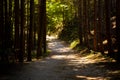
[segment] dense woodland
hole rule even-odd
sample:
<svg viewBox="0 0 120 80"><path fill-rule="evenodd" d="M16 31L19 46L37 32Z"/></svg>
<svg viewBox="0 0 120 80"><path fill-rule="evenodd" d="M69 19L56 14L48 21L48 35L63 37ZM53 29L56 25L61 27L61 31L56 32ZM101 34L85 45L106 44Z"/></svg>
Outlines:
<svg viewBox="0 0 120 80"><path fill-rule="evenodd" d="M57 35L58 38L68 42L68 43L73 44L78 48L81 48L81 46L87 47L90 50L92 50L96 52L100 52L104 55L106 55L115 59L120 62L120 9L119 11L120 5L120 0L0 0L0 63L22 62L25 61L32 61L32 58L36 58L38 59L42 57L47 55L47 46L46 35Z"/></svg>

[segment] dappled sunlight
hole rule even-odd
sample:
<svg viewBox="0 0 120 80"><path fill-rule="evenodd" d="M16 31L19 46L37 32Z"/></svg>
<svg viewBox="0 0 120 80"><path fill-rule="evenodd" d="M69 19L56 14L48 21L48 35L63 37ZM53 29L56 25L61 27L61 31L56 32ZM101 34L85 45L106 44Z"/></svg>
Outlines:
<svg viewBox="0 0 120 80"><path fill-rule="evenodd" d="M69 60L68 65L77 65L75 66L85 64L92 63L92 61L87 61L87 59L85 58L81 58L79 59L77 58L75 59L76 58Z"/></svg>
<svg viewBox="0 0 120 80"><path fill-rule="evenodd" d="M107 44L108 42L108 40L104 40L103 43L103 44Z"/></svg>
<svg viewBox="0 0 120 80"><path fill-rule="evenodd" d="M105 53L103 54L108 54L109 53L108 50L103 52Z"/></svg>
<svg viewBox="0 0 120 80"><path fill-rule="evenodd" d="M58 39L57 38L56 36L51 36L47 35L46 37L47 41L50 41L54 39Z"/></svg>
<svg viewBox="0 0 120 80"><path fill-rule="evenodd" d="M80 79L91 80L106 80L108 79L103 79L103 77L92 77L84 76L76 75L76 78Z"/></svg>
<svg viewBox="0 0 120 80"><path fill-rule="evenodd" d="M61 59L61 60L67 57L65 56L67 55L54 55L50 57L53 59L59 59L57 60Z"/></svg>
<svg viewBox="0 0 120 80"><path fill-rule="evenodd" d="M56 55L53 55L49 58L53 59L62 60L66 59L64 60L72 60L76 58L75 54L71 54L65 53L61 54L57 53Z"/></svg>
<svg viewBox="0 0 120 80"><path fill-rule="evenodd" d="M59 53L73 52L73 50L71 50L68 46L62 45L65 43L62 41L56 40L56 37L50 36L48 36L47 39L50 40L54 40L50 43L48 43L48 47L53 51Z"/></svg>
<svg viewBox="0 0 120 80"><path fill-rule="evenodd" d="M30 76L31 80L38 80L38 79L42 80L46 80L48 79L53 80L111 80L112 76L117 75L120 73L119 68L114 70L113 71L110 65L116 65L115 64L113 61L109 62L100 54L102 53L94 54L89 54L87 51L87 49L85 49L78 53L73 50L70 49L69 46L65 45L63 41L58 40L53 37L50 37L51 41L49 42L48 43L48 47L51 51L51 55L45 58L38 59L40 60L35 59L31 62L27 62L23 65L17 65L20 67L17 69L13 69L11 70L16 70L15 73L16 74L23 78L26 77L29 79ZM87 55L82 55L83 53ZM19 79L17 80L22 80L20 79ZM115 66L111 66L113 67ZM47 77L47 79L45 78ZM105 68L107 69L104 69Z"/></svg>
<svg viewBox="0 0 120 80"><path fill-rule="evenodd" d="M57 49L54 50L57 51L61 53L69 52L71 50L69 48L65 47Z"/></svg>
<svg viewBox="0 0 120 80"><path fill-rule="evenodd" d="M69 54L67 57L67 59L72 59L72 60L78 57L77 56L77 55L73 53L74 54Z"/></svg>
<svg viewBox="0 0 120 80"><path fill-rule="evenodd" d="M119 9L120 5L120 0L0 0L0 58L0 80L120 80L120 40L120 13Z"/></svg>
<svg viewBox="0 0 120 80"><path fill-rule="evenodd" d="M100 52L96 54L92 54L85 56L89 61L92 61L89 63L95 63L104 62L108 62L108 61L112 62L116 62L116 60L112 58L107 57L103 56ZM107 53L109 51L105 51L107 55Z"/></svg>
<svg viewBox="0 0 120 80"><path fill-rule="evenodd" d="M90 34L94 35L95 31L93 29L92 31L91 29Z"/></svg>
<svg viewBox="0 0 120 80"><path fill-rule="evenodd" d="M53 51L60 53L63 53L71 51L71 49L67 47L62 46L64 45L59 45L62 43L60 42L54 42L52 43L48 43L48 45L50 49L55 49Z"/></svg>
<svg viewBox="0 0 120 80"><path fill-rule="evenodd" d="M79 57L76 55L72 55L75 57L69 58L70 59L66 61L67 67L69 66L70 67L65 69L67 70L70 69L72 73L75 73L70 75L71 76L68 76L66 77L74 80L111 80L113 75L117 75L116 74L118 75L120 72L119 70L109 70L109 68L107 66L111 67L110 64L115 64L115 62L111 60L111 61L106 60L103 56L102 57L100 53L98 54L92 54L85 56ZM105 69L106 67L106 71Z"/></svg>
<svg viewBox="0 0 120 80"><path fill-rule="evenodd" d="M118 52L118 49L114 49L114 52Z"/></svg>
<svg viewBox="0 0 120 80"><path fill-rule="evenodd" d="M115 70L117 71L110 71L107 73L112 74L119 74L120 72L120 70Z"/></svg>
<svg viewBox="0 0 120 80"><path fill-rule="evenodd" d="M71 66L75 66L74 70L77 70L88 67L91 67L87 65L91 64L95 64L99 62L106 62L105 58L100 56L101 55L96 55L98 54L94 55L95 54L92 55L92 54L87 56L81 57L76 56L78 55L73 55L72 58L69 58L69 62L68 60L67 65Z"/></svg>

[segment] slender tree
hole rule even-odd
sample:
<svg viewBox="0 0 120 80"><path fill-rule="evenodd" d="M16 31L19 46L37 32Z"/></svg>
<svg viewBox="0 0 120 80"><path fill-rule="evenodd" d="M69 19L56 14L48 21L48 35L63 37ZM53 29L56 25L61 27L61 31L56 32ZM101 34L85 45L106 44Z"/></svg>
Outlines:
<svg viewBox="0 0 120 80"><path fill-rule="evenodd" d="M87 0L84 0L83 3L83 14L84 12L83 16L84 15L83 19L84 23L83 26L84 24L83 28L84 34L84 45L88 46L87 45L88 41L87 43L88 40L86 39L88 39L87 36L87 25L88 27L87 22Z"/></svg>
<svg viewBox="0 0 120 80"><path fill-rule="evenodd" d="M44 36L46 36L46 35L44 35L46 33L45 26L46 26L46 19L45 18L46 18L46 15L45 14L46 14L46 10L45 9L46 7L45 6L46 6L46 0L41 0L39 1L39 30L38 30L38 49L37 49L37 58L38 58L43 55L43 49L46 49L42 47L45 47L46 43L44 42L44 44L43 44L43 40L45 40L45 37ZM43 31L45 31L45 33ZM44 37L44 38L43 37Z"/></svg>
<svg viewBox="0 0 120 80"><path fill-rule="evenodd" d="M0 11L1 9L0 14L0 27L1 25L0 30L0 51L1 49L0 54L2 62L3 60L3 39L4 41L3 35L4 37L3 32L4 22L4 18L3 14L4 16L3 12L4 14L3 7L3 0L0 0Z"/></svg>
<svg viewBox="0 0 120 80"><path fill-rule="evenodd" d="M97 1L95 0L94 1L94 50L97 51L97 25L96 27L97 23L96 25L97 14L97 10L96 9L97 5Z"/></svg>
<svg viewBox="0 0 120 80"><path fill-rule="evenodd" d="M97 24L98 28L98 43L100 52L104 53L103 52L103 48L102 39L102 32L103 34L102 27L102 18L103 14L102 16L103 12L103 8L102 10L103 6L102 8L103 4L102 6L102 0L99 0L98 3L98 11L99 9L98 14L98 26Z"/></svg>
<svg viewBox="0 0 120 80"><path fill-rule="evenodd" d="M31 52L33 48L33 34L34 20L34 0L30 0L30 23L29 32L28 45L28 61L31 61Z"/></svg>
<svg viewBox="0 0 120 80"><path fill-rule="evenodd" d="M111 37L111 31L110 33L111 29L111 24L110 19L111 15L110 12L111 14L110 5L111 1L110 3L111 0L105 0L105 5L106 11L105 9L106 13L105 11L106 15L106 32L108 44L107 46L108 50L108 55L111 56L112 56L112 51L113 53L112 49L112 45L111 47L112 42Z"/></svg>
<svg viewBox="0 0 120 80"><path fill-rule="evenodd" d="M120 62L120 34L119 36L120 32L120 9L119 11L120 5L120 0L116 0L116 30L117 42L118 51L116 59L118 59L116 60Z"/></svg>
<svg viewBox="0 0 120 80"><path fill-rule="evenodd" d="M14 39L15 43L14 41L15 54L16 59L20 53L20 10L19 3L20 5L19 0L14 0L14 6L15 4L14 9L15 13L14 11L15 17L15 23L14 21L15 25L15 41Z"/></svg>
<svg viewBox="0 0 120 80"><path fill-rule="evenodd" d="M9 14L8 10L9 12L8 7L9 7L8 4L9 3L8 0L6 0L4 1L5 9L5 21L4 26L5 24L4 28L3 32L4 30L4 53L7 63L8 61L8 48L10 48L10 41L9 43L10 39L10 32L9 19ZM6 51L5 52L5 50L6 50Z"/></svg>
<svg viewBox="0 0 120 80"><path fill-rule="evenodd" d="M21 21L20 34L20 51L19 58L19 62L23 62L24 60L25 46L25 36L24 38L25 34L24 32L25 24L25 0L21 0Z"/></svg>
<svg viewBox="0 0 120 80"><path fill-rule="evenodd" d="M46 45L47 47L46 42L46 32L47 34L46 30L47 24L46 26L47 22L46 24L47 20L46 17L47 19L46 14L46 0L44 0L44 1L43 5L44 3L43 10L44 8L43 14L44 12L43 17L44 15L43 19L44 23L43 21L43 53L46 54Z"/></svg>
<svg viewBox="0 0 120 80"><path fill-rule="evenodd" d="M86 0L86 13L87 11L86 16L86 31L87 35L86 33L87 41L87 45L88 49L90 49L90 45L89 42L90 44L89 40L90 30L90 22L89 18L90 14L90 8L89 10L90 6L90 0Z"/></svg>
<svg viewBox="0 0 120 80"><path fill-rule="evenodd" d="M78 20L79 24L78 27L79 25L79 29L78 36L79 34L80 45L84 44L83 43L83 39L82 28L82 3L83 1L82 0L78 0L78 4L79 2L78 7Z"/></svg>

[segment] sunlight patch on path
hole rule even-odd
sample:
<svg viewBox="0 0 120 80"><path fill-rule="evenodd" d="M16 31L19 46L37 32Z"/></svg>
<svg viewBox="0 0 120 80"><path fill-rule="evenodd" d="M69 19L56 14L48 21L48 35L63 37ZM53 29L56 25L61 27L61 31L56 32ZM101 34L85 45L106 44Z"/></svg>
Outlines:
<svg viewBox="0 0 120 80"><path fill-rule="evenodd" d="M97 54L95 58L95 55L86 56L82 56L78 54L80 53L76 54L73 50L70 49L68 45L64 44L64 42L59 40L54 37L50 37L46 38L50 41L48 41L48 49L50 49L52 51L50 56L47 57L43 59L32 61L34 62L27 62L23 64L18 65L19 67L10 71L9 76L8 75L8 74L1 77L0 76L0 80L111 80L109 76L105 74L109 73L100 66L105 66L103 65L96 65L97 61L95 60L99 57ZM110 74L115 73L113 74L120 73L117 71L109 71ZM102 59L100 58L99 62L104 59Z"/></svg>
<svg viewBox="0 0 120 80"><path fill-rule="evenodd" d="M68 47L64 47L66 46L62 45L61 46L62 42L51 42L53 43L48 43L48 47L53 51L58 53L62 53L69 52L72 50Z"/></svg>
<svg viewBox="0 0 120 80"><path fill-rule="evenodd" d="M106 80L108 79L104 79L101 77L92 77L82 76L76 75L76 78L80 79L91 80Z"/></svg>
<svg viewBox="0 0 120 80"><path fill-rule="evenodd" d="M63 53L72 52L74 51L70 49L69 46L67 46L63 45L64 42L56 39L56 37L51 36L53 37L48 36L47 38L48 42L50 40L51 41L52 39L52 42L49 42L48 44L48 48L52 50L54 52L59 53Z"/></svg>
<svg viewBox="0 0 120 80"><path fill-rule="evenodd" d="M47 35L46 37L47 41L50 41L54 39L57 39L57 37L53 36L49 36Z"/></svg>
<svg viewBox="0 0 120 80"><path fill-rule="evenodd" d="M57 72L61 72L61 75L62 73L65 77L65 80L108 80L109 77L106 77L104 76L105 74L104 70L102 70L95 65L93 64L96 64L96 60L94 59L90 59L87 57L81 57L77 54L73 53L75 52L69 48L70 47L63 44L65 43L55 38L50 38L51 41L48 44L49 49L53 52L51 53L55 53L49 58L56 60L62 61L62 63L61 64L56 66L55 69Z"/></svg>
<svg viewBox="0 0 120 80"><path fill-rule="evenodd" d="M57 60L61 59L61 60L66 58L66 55L54 55L50 57L53 59L59 59Z"/></svg>

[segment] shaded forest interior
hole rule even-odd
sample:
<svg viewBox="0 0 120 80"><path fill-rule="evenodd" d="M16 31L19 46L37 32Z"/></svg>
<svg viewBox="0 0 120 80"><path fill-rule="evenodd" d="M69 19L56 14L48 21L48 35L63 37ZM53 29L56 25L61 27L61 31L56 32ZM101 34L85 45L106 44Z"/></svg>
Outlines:
<svg viewBox="0 0 120 80"><path fill-rule="evenodd" d="M42 57L43 56L47 56L49 52L47 49L47 46L46 35L57 35L58 38L62 40L67 41L70 45L71 43L71 48L74 49L81 50L81 48L86 47L91 51L97 52L101 52L102 55L108 56L113 58L117 61L119 62L120 60L120 9L119 11L120 5L120 0L0 0L0 63L22 62L24 62L24 60L28 61L32 61L32 58L36 58L38 59Z"/></svg>

